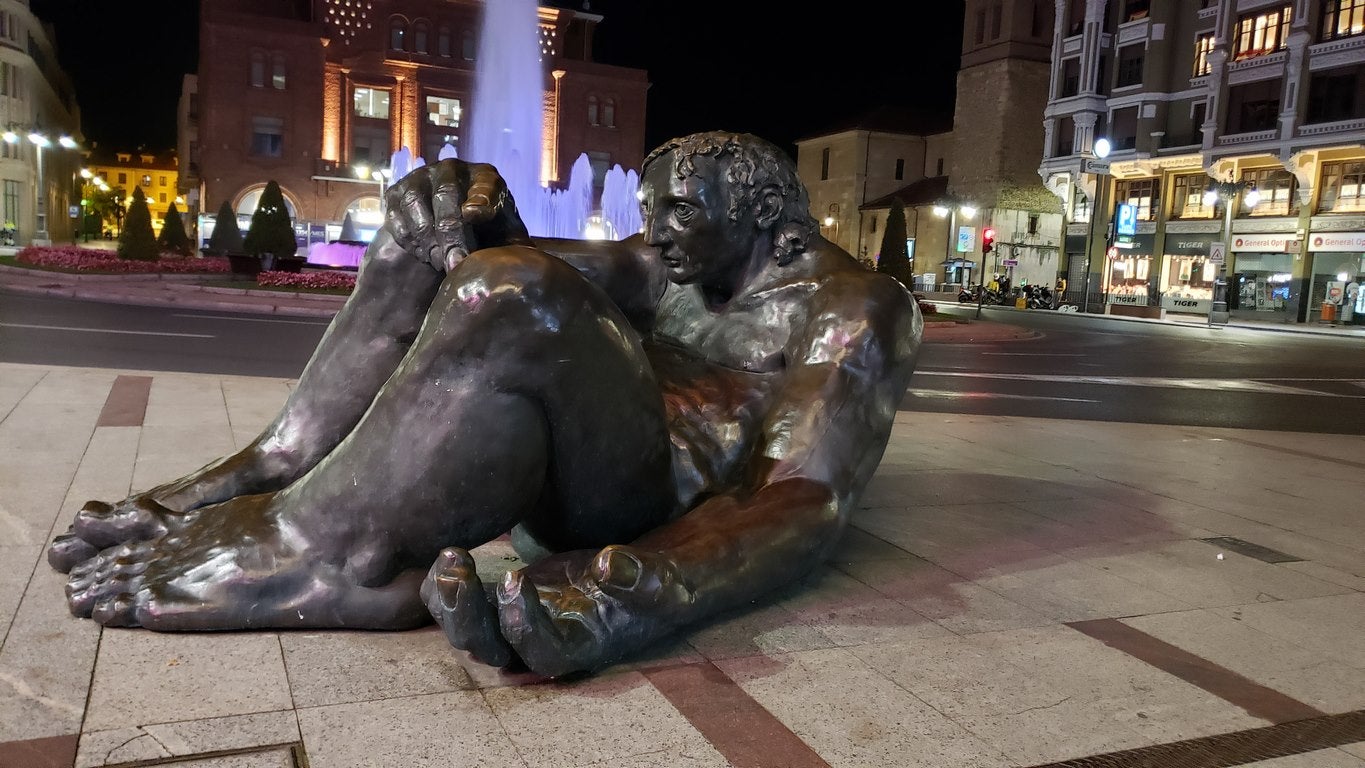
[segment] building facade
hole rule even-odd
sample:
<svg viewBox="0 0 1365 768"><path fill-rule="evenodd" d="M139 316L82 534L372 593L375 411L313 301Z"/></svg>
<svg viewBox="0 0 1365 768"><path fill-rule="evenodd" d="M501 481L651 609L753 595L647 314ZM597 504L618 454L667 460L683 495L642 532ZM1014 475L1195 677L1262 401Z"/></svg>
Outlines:
<svg viewBox="0 0 1365 768"><path fill-rule="evenodd" d="M471 0L217 0L201 4L199 72L186 80L181 99L182 191L200 212L214 213L225 199L241 215L249 216L268 180L278 180L297 228L335 235L348 212L357 223L378 224L382 183L370 177L402 146L433 161L445 143L461 148L473 94L482 2ZM545 161L542 181L551 186L565 183L575 159L586 153L599 177L612 165L638 169L644 155L646 73L592 61L592 34L601 17L587 12L543 7L539 11L543 72Z"/></svg>
<svg viewBox="0 0 1365 768"><path fill-rule="evenodd" d="M109 152L94 148L87 154L85 169L104 180L112 190L122 190L120 201L125 211L135 188L140 188L145 196L155 234L159 234L170 206L174 204L184 217L186 202L179 192L178 173L178 158L174 152L117 151Z"/></svg>
<svg viewBox="0 0 1365 768"><path fill-rule="evenodd" d="M0 118L5 136L0 149L0 245L25 245L32 242L71 240L79 220L68 215L71 204L79 206L80 116L71 82L59 66L49 27L32 13L27 0L0 0Z"/></svg>
<svg viewBox="0 0 1365 768"><path fill-rule="evenodd" d="M964 6L965 20L952 124L936 125L924 115L904 114L894 121L884 111L846 128L798 142L798 168L811 191L813 213L824 221L826 236L874 265L893 199L904 207L916 287L928 290L954 290L998 272L1015 283L1051 284L1057 275L1061 224L1060 205L1037 178L1037 159L1043 144L1042 126L1028 127L1046 104L1053 11L1050 0L969 0ZM990 252L982 247L988 230L995 238Z"/></svg>
<svg viewBox="0 0 1365 768"><path fill-rule="evenodd" d="M1228 308L1235 312L1280 313L1287 322L1315 321L1333 284L1365 272L1365 0L1057 0L1048 100L1044 118L1045 148L1039 174L1064 203L1067 219L1064 266L1077 299L1099 307L1207 314L1226 279ZM1092 156L1098 138L1106 138L1114 149L1106 161Z"/></svg>

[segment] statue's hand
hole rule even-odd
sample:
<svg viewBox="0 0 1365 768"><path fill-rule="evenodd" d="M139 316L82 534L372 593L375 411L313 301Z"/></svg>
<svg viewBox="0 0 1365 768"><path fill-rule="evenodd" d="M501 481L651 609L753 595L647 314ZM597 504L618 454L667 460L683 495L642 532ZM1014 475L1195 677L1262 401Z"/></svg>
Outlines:
<svg viewBox="0 0 1365 768"><path fill-rule="evenodd" d="M508 573L498 590L496 609L485 594L467 552L452 548L442 552L421 589L428 607L454 647L469 651L477 660L496 666L508 665L515 653L533 672L552 677L596 669L634 653L689 619L693 596L672 562L662 555L623 546L612 546L598 552L583 550L550 556L522 570Z"/></svg>
<svg viewBox="0 0 1365 768"><path fill-rule="evenodd" d="M473 250L496 246L526 244L531 242L505 181L492 165L447 159L420 167L389 187L385 194L386 224L398 244L442 272L452 269Z"/></svg>
<svg viewBox="0 0 1365 768"><path fill-rule="evenodd" d="M689 619L694 596L674 564L664 555L615 544L596 553L581 551L552 556L522 570L508 573L498 590L499 617L502 634L531 671L553 677L580 671L589 671L624 658L665 635Z"/></svg>

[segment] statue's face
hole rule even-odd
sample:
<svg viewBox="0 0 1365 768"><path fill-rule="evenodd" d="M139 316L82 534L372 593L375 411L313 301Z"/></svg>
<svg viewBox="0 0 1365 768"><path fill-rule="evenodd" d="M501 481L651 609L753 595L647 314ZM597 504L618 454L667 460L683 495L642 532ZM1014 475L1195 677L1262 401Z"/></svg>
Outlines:
<svg viewBox="0 0 1365 768"><path fill-rule="evenodd" d="M739 221L731 221L728 213L730 189L723 177L723 166L709 155L696 158L696 173L680 179L673 172L674 158L672 154L657 158L645 171L641 181L645 239L648 244L658 248L670 280L676 283L698 283L728 288L732 277L746 264L753 251L757 233L751 213L744 211Z"/></svg>

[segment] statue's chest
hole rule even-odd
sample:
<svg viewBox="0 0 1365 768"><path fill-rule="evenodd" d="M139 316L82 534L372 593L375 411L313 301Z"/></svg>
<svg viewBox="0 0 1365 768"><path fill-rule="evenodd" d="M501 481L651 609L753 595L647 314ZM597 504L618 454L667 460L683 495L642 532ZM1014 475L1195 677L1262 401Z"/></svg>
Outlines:
<svg viewBox="0 0 1365 768"><path fill-rule="evenodd" d="M764 372L778 370L783 366L783 353L791 337L793 319L789 310L782 301L762 301L736 302L718 311L707 310L698 295L690 291L678 291L673 295L665 296L653 333L661 339L682 346L714 363L737 370Z"/></svg>

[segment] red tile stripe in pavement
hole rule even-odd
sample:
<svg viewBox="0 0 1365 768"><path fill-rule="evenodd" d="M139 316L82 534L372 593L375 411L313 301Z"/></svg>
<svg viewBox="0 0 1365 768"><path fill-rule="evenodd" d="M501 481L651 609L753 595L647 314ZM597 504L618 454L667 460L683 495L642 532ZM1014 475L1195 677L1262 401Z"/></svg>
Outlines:
<svg viewBox="0 0 1365 768"><path fill-rule="evenodd" d="M709 661L647 670L642 673L668 699L734 768L831 768L810 747Z"/></svg>
<svg viewBox="0 0 1365 768"><path fill-rule="evenodd" d="M1277 724L1326 716L1324 712L1249 679L1237 673L1138 630L1116 619L1101 619L1067 623L1070 627L1207 691L1243 709L1250 714Z"/></svg>
<svg viewBox="0 0 1365 768"><path fill-rule="evenodd" d="M0 768L70 768L75 762L79 735L72 734L60 736L0 743Z"/></svg>
<svg viewBox="0 0 1365 768"><path fill-rule="evenodd" d="M113 383L97 422L96 427L131 427L142 426L153 377L119 375Z"/></svg>

